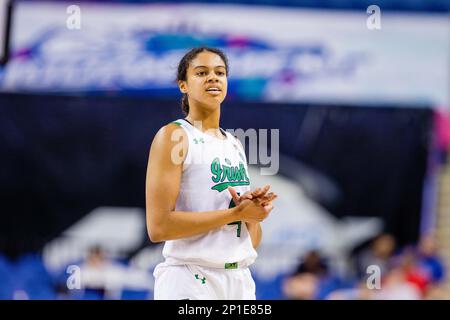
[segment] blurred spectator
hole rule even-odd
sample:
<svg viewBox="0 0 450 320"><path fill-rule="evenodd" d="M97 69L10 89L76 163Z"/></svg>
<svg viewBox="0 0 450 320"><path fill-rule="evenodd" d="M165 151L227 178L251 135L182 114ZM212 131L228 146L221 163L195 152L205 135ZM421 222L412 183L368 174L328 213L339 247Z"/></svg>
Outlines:
<svg viewBox="0 0 450 320"><path fill-rule="evenodd" d="M318 251L313 250L306 253L293 275L292 275L285 280L283 284L283 294L289 299L307 300L316 299L323 299L331 292L342 286L342 281L336 276L329 271L329 267L325 260Z"/></svg>
<svg viewBox="0 0 450 320"><path fill-rule="evenodd" d="M396 247L396 242L395 238L391 234L383 233L375 238L371 243L370 247L365 249L358 254L356 258L356 267L358 279L359 278L365 277L367 273L367 267L374 265L379 267L382 275L386 274L389 262L393 254Z"/></svg>
<svg viewBox="0 0 450 320"><path fill-rule="evenodd" d="M327 274L328 268L324 260L317 251L313 250L308 252L303 256L302 260L295 271L294 274L286 279L283 285L283 292L287 298L291 299L308 300L315 299L318 294L320 278L325 276Z"/></svg>
<svg viewBox="0 0 450 320"><path fill-rule="evenodd" d="M318 289L318 278L314 275L310 273L301 273L299 274L295 274L284 281L283 286L283 292L286 298L296 300L310 300L315 299Z"/></svg>
<svg viewBox="0 0 450 320"><path fill-rule="evenodd" d="M14 261L0 254L0 299L31 300L35 299L42 300L64 300L79 299L92 300L115 299L151 299L153 284L153 278L150 271L142 268L130 266L127 262L123 263L109 257L101 247L95 246L90 249L84 261L69 265L79 268L78 272L70 272L65 269L49 273L44 264L40 253L27 254L20 256ZM79 277L77 281L71 281L71 277Z"/></svg>
<svg viewBox="0 0 450 320"><path fill-rule="evenodd" d="M418 259L415 248L409 246L404 248L402 252L399 256L393 260L398 262L396 262L396 266L402 273L403 271L404 279L407 283L414 285L419 291L422 299L425 294L427 287L428 282L428 278L426 274L419 266Z"/></svg>
<svg viewBox="0 0 450 320"><path fill-rule="evenodd" d="M395 241L390 235L382 234L374 240L369 248L361 252L358 256L359 284L353 288L347 289L340 288L327 295L325 299L338 300L356 299L403 300L434 299L441 299L445 298L445 291L439 285L439 281L443 280L444 268L436 252L436 242L433 236L428 235L423 237L417 246L405 246L398 255L393 256ZM366 282L366 275L364 272L369 265L375 265L380 267L381 275L381 287L370 289Z"/></svg>
<svg viewBox="0 0 450 320"><path fill-rule="evenodd" d="M81 273L81 283L84 294L81 299L149 299L151 295L151 290L153 287L153 278L150 272L147 270L131 266L126 263L120 263L111 258L108 258L105 252L102 248L97 246L90 250L86 260L80 267Z"/></svg>
<svg viewBox="0 0 450 320"><path fill-rule="evenodd" d="M84 290L84 299L109 299L118 297L117 291L121 289L122 282L125 275L125 271L123 267L116 263L111 259L107 258L104 251L101 247L98 246L91 248L85 262L80 267L81 271L82 287Z"/></svg>
<svg viewBox="0 0 450 320"><path fill-rule="evenodd" d="M380 274L381 278L381 287L373 286L369 287L364 276L360 279L358 285L350 289L339 289L330 293L326 298L330 300L415 300L422 299L425 285L425 278L422 276L415 263L413 251L408 248L400 255L395 258L391 259L384 266L384 273Z"/></svg>
<svg viewBox="0 0 450 320"><path fill-rule="evenodd" d="M437 246L436 241L434 236L430 234L431 235L426 235L421 238L418 245L419 266L426 274L428 279L431 284L436 284L442 281L444 277L444 266L440 258L437 253Z"/></svg>
<svg viewBox="0 0 450 320"><path fill-rule="evenodd" d="M314 275L318 277L324 276L328 271L328 267L323 257L322 258L317 250L313 250L306 253L301 263L299 264L295 273L298 274L305 273L309 273Z"/></svg>
<svg viewBox="0 0 450 320"><path fill-rule="evenodd" d="M380 290L372 290L373 294L372 299L381 300L417 300L422 299L423 296L418 285L411 281L411 274L408 274L408 269L405 269L405 266L410 267L408 257L406 260L406 264L394 264L392 268L387 272L383 278L382 285Z"/></svg>

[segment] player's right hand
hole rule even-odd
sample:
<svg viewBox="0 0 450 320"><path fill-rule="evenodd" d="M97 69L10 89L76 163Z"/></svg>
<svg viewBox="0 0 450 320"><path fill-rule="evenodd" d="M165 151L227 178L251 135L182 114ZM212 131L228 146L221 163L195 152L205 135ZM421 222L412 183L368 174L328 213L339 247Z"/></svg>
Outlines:
<svg viewBox="0 0 450 320"><path fill-rule="evenodd" d="M272 192L268 193L269 188L270 190L270 185L266 185L265 187L261 188L257 188L256 190L252 191L248 191L243 194L244 195L239 196L234 188L230 186L228 187L228 191L229 191L235 204L235 205L239 205L243 200L248 199L255 201L264 206L271 204L273 200L277 198L276 194Z"/></svg>
<svg viewBox="0 0 450 320"><path fill-rule="evenodd" d="M237 213L239 220L247 222L260 222L267 218L273 207L272 203L265 205L258 202L246 199L241 201L239 205L236 207Z"/></svg>

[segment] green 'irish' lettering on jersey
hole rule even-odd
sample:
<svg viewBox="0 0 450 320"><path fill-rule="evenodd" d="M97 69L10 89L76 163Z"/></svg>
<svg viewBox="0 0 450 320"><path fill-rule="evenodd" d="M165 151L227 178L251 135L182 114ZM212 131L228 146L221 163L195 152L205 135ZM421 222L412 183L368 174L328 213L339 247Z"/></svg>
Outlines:
<svg viewBox="0 0 450 320"><path fill-rule="evenodd" d="M249 185L250 183L248 176L243 163L239 161L239 166L232 166L229 159L224 159L227 165L221 164L219 158L215 158L211 164L212 181L217 184L210 189L216 190L220 192L228 188L228 186L240 186Z"/></svg>

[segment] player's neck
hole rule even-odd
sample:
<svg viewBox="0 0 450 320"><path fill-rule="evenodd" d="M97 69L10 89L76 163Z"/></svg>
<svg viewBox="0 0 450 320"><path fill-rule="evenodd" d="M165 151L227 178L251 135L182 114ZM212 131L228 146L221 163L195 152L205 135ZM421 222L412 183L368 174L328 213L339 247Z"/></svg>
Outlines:
<svg viewBox="0 0 450 320"><path fill-rule="evenodd" d="M201 110L194 108L190 110L188 115L186 118L188 121L197 127L203 132L209 130L215 130L219 129L220 117L220 107L219 107L212 111L208 110Z"/></svg>

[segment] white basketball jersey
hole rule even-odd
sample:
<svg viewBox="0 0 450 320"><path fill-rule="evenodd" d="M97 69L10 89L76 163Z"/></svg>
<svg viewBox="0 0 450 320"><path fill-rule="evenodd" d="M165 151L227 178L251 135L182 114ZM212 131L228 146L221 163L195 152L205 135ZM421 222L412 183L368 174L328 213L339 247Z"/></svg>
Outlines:
<svg viewBox="0 0 450 320"><path fill-rule="evenodd" d="M229 133L222 130L226 135L226 139L220 139L204 133L183 119L178 119L175 123L185 130L190 143L183 166L180 189L176 204L176 211L190 211L201 212L226 209L235 206L227 187L232 185L240 195L250 190L250 182L245 154L239 141ZM244 268L253 263L257 256L252 244L245 222L237 221L197 236L175 240L166 241L163 252L167 264L194 264L207 267L231 269L238 268Z"/></svg>

